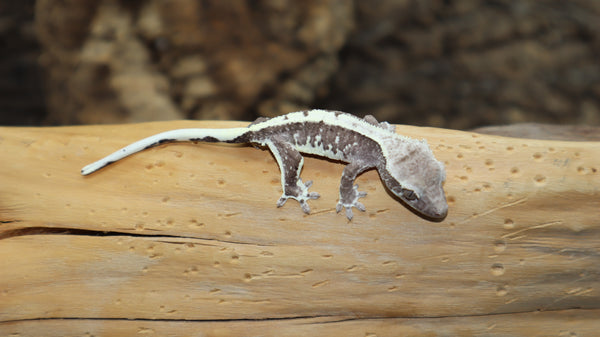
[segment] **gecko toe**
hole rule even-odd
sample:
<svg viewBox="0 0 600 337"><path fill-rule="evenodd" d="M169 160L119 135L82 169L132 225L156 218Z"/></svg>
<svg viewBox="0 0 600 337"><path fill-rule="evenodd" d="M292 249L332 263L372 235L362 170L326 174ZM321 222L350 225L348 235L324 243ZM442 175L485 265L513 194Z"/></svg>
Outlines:
<svg viewBox="0 0 600 337"><path fill-rule="evenodd" d="M288 191L283 194L277 202L277 207L282 207L286 203L288 199L293 199L297 200L300 204L301 208L303 212L309 214L310 212L310 208L307 201L312 199L316 199L320 197L320 194L315 192L309 192L305 189L303 190Z"/></svg>
<svg viewBox="0 0 600 337"><path fill-rule="evenodd" d="M276 205L278 206L276 207L281 207L286 203L287 199L286 197L281 197L278 201Z"/></svg>
<svg viewBox="0 0 600 337"><path fill-rule="evenodd" d="M353 211L352 213L351 207L347 207L349 208L346 208L346 215L348 219L348 220L352 220L353 216Z"/></svg>
<svg viewBox="0 0 600 337"><path fill-rule="evenodd" d="M359 184L355 184L353 187L355 198L356 196L356 199L364 197L367 195L367 192L358 191Z"/></svg>
<svg viewBox="0 0 600 337"><path fill-rule="evenodd" d="M300 201L301 207L304 213L309 214L310 214L310 208L308 204L304 201L302 201L301 203Z"/></svg>
<svg viewBox="0 0 600 337"><path fill-rule="evenodd" d="M346 215L350 221L353 218L352 207L354 207L360 211L365 213L366 209L366 208L362 203L357 200L364 195L360 195L363 193L366 195L367 194L365 192L357 193L356 197L351 201L347 202L343 202L341 199L336 206L336 212L339 213L344 207L346 210Z"/></svg>
<svg viewBox="0 0 600 337"><path fill-rule="evenodd" d="M336 205L336 212L338 213L342 211L345 207L345 212L348 219L352 220L353 216L352 207L356 207L358 210L363 212L367 209L365 207L362 203L358 202L355 202L351 204L344 204L340 202Z"/></svg>

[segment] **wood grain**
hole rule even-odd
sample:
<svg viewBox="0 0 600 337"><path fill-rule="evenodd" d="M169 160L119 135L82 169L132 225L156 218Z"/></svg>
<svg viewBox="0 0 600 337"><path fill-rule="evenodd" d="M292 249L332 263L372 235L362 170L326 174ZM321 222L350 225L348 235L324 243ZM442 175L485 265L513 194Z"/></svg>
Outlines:
<svg viewBox="0 0 600 337"><path fill-rule="evenodd" d="M369 193L363 201L368 211L356 213L352 222L334 211L343 164L307 157L302 179L315 181L311 190L321 193L321 198L310 203L313 213L305 216L293 199L280 209L274 206L281 193L278 168L269 152L246 146L180 143L154 148L127 158L85 178L79 174L80 168L137 139L165 130L183 127L234 127L244 123L180 121L125 125L46 128L0 128L0 146L3 162L0 166L0 335L22 336L104 335L127 336L134 334L232 336L254 335L369 336L402 335L531 335L590 336L600 329L600 142L543 141L501 137L439 129L398 126L398 133L427 139L437 158L445 162L448 173L445 187L450 207L449 216L440 223L428 222L410 212L387 193L374 170L358 177L359 188Z"/></svg>

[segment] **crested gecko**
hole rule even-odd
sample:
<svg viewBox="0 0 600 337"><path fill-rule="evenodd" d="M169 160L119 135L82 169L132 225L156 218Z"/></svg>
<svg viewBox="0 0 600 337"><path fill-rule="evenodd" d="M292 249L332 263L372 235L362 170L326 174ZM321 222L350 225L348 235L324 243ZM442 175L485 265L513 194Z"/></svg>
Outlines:
<svg viewBox="0 0 600 337"><path fill-rule="evenodd" d="M212 129L191 128L166 131L135 142L83 168L80 174L87 175L134 153L165 143L183 141L204 142L251 143L269 148L280 168L283 193L277 203L277 207L283 206L289 198L298 200L303 211L308 214L310 210L307 200L319 198L319 193L308 191L313 181L303 182L300 176L304 161L301 153L311 154L348 163L343 172L339 190L339 201L336 207L338 213L344 208L348 220L353 218L352 207L365 212L365 207L358 199L366 196L366 192L360 192L354 182L358 175L367 169L376 168L385 186L406 205L428 220L440 221L446 217L448 208L442 184L445 180L444 164L437 160L425 140L417 140L396 134L394 126L386 122L379 123L373 116L367 116L362 119L347 113L317 109L295 112L269 119L261 117L244 128Z"/></svg>

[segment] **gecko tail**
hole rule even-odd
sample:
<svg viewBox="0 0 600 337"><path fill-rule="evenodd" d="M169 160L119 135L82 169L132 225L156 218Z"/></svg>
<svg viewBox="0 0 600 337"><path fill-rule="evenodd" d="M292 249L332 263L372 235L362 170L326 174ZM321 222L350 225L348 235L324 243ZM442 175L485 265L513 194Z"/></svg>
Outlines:
<svg viewBox="0 0 600 337"><path fill-rule="evenodd" d="M81 175L87 175L128 156L146 149L166 143L190 141L197 142L214 142L237 143L245 143L249 141L247 128L208 129L192 128L194 129L181 129L168 131L145 138L135 142L97 161L86 166L81 171Z"/></svg>

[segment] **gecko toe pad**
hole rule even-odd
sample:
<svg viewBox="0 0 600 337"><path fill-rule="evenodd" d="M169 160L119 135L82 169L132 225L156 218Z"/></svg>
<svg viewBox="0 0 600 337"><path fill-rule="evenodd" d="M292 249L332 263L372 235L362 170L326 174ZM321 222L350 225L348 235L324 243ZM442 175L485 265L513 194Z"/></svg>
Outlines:
<svg viewBox="0 0 600 337"><path fill-rule="evenodd" d="M281 196L277 203L277 207L281 207L285 204L288 199L294 199L298 201L304 213L309 214L310 212L310 208L307 201L313 199L318 199L320 196L320 194L316 192L308 192L308 188L312 185L312 181L308 181L303 184L300 180L295 187L290 189L285 193Z"/></svg>
<svg viewBox="0 0 600 337"><path fill-rule="evenodd" d="M350 193L341 197L340 200L336 206L336 212L340 212L344 207L346 210L346 216L350 221L353 217L352 206L362 212L366 211L365 207L362 203L358 201L358 199L366 196L368 194L365 192L358 192L358 185L354 185Z"/></svg>

